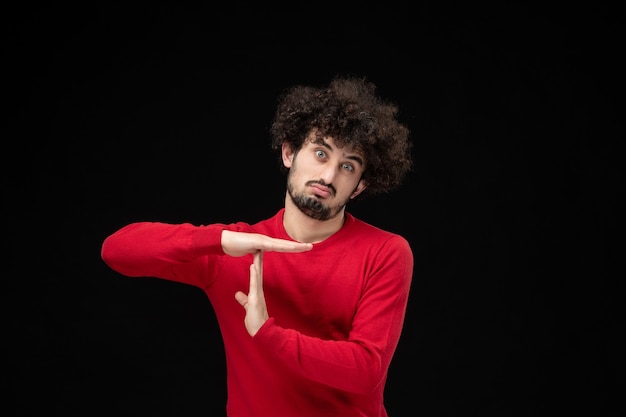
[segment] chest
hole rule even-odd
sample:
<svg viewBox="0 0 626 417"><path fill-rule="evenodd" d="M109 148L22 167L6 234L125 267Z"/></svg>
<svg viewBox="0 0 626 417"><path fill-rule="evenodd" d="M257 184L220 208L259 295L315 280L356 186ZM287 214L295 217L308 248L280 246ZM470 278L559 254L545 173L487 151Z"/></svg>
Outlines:
<svg viewBox="0 0 626 417"><path fill-rule="evenodd" d="M312 334L322 337L326 336L336 338L342 335L347 337L366 281L368 272L364 262L358 255L345 256L340 254L331 257L312 254L288 254L273 255L266 252L264 260L264 291L267 305L271 315L287 326L308 330Z"/></svg>

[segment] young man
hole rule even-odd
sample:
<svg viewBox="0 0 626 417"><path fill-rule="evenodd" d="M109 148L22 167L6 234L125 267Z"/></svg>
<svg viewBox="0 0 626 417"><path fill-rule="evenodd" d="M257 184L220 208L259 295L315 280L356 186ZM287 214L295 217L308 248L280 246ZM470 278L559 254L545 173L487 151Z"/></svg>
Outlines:
<svg viewBox="0 0 626 417"><path fill-rule="evenodd" d="M130 277L158 277L203 288L214 308L223 337L227 370L227 413L231 417L387 416L383 398L388 369L401 335L413 271L413 254L405 238L363 222L345 211L349 200L396 189L412 166L408 128L396 119L397 106L377 97L374 85L362 78L338 77L322 88L299 86L289 89L280 99L271 129L272 147L278 151L287 175L285 205L272 217L254 224L245 223L196 225L141 222L125 226L105 239L101 252L104 262L117 272Z"/></svg>

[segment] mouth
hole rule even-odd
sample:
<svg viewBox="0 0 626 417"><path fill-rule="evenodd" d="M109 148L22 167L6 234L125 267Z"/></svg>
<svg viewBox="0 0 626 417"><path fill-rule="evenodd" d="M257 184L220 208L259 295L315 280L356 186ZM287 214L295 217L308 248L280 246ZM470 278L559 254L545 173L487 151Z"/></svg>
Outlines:
<svg viewBox="0 0 626 417"><path fill-rule="evenodd" d="M332 194L330 188L319 184L311 184L311 188L312 188L315 195L320 197L323 198L327 198L331 196Z"/></svg>

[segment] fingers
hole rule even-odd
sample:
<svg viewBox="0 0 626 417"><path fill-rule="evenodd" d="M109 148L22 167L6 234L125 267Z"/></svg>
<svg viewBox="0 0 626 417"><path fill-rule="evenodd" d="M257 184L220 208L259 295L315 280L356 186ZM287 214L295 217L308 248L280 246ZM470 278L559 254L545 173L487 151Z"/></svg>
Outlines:
<svg viewBox="0 0 626 417"><path fill-rule="evenodd" d="M255 270L257 279L257 286L261 288L262 289L263 267L263 251L258 250L260 251L255 252L253 258L253 264L252 264Z"/></svg>
<svg viewBox="0 0 626 417"><path fill-rule="evenodd" d="M258 251L297 252L303 252L313 249L313 244L292 241L285 239L273 238L260 234L254 233L232 232L234 231L223 230L221 236L221 241L223 252L231 256L241 256Z"/></svg>
<svg viewBox="0 0 626 417"><path fill-rule="evenodd" d="M249 291L247 295L240 291L236 292L235 297L241 306L243 306L246 312L244 322L246 329L251 336L254 336L266 321L268 320L269 316L265 302L263 290L263 251L257 249L253 256L253 262L249 267L250 278L249 285Z"/></svg>
<svg viewBox="0 0 626 417"><path fill-rule="evenodd" d="M236 300L238 301L240 305L247 309L249 302L253 302L259 298L257 297L263 296L262 283L262 267L263 255L261 250L254 253L254 262L249 266L250 272L249 291L247 295L241 291L237 291L235 295Z"/></svg>
<svg viewBox="0 0 626 417"><path fill-rule="evenodd" d="M256 299L258 292L259 284L258 282L259 278L259 274L257 268L257 255L255 252L255 259L254 263L250 265L250 273L249 294L248 292L249 297Z"/></svg>
<svg viewBox="0 0 626 417"><path fill-rule="evenodd" d="M266 236L261 236L263 237L261 250L269 251L288 252L303 252L313 249L313 243L308 243L298 242L275 238L271 238Z"/></svg>
<svg viewBox="0 0 626 417"><path fill-rule="evenodd" d="M253 262L250 266L250 288L249 297L253 297L255 303L260 298L264 297L263 290L263 251L258 251L254 253Z"/></svg>

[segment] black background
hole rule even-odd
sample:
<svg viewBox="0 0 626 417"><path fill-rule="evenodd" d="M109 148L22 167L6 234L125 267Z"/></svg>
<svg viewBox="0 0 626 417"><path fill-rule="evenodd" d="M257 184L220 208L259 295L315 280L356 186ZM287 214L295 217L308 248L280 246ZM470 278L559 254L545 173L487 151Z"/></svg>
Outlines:
<svg viewBox="0 0 626 417"><path fill-rule="evenodd" d="M6 266L3 279L5 397L12 415L32 415L33 410L88 416L97 412L173 416L222 416L226 399L223 347L210 305L200 289L159 280L125 278L108 269L99 258L103 238L128 222L146 220L196 223L256 221L271 215L284 203L284 180L269 146L269 127L279 92L295 84L325 84L336 73L363 75L378 85L379 94L397 103L414 141L415 168L399 191L348 207L359 218L406 236L415 252L416 266L405 329L389 374L385 400L390 416L553 416L576 412L597 416L623 416L625 332L620 313L624 291L623 242L624 184L619 144L624 141L623 74L624 9L599 5L527 6L501 4L454 6L431 2L378 6L323 6L312 3L277 12L257 6L152 5L106 4L61 5L56 3L5 7L2 18L3 120L3 189Z"/></svg>

